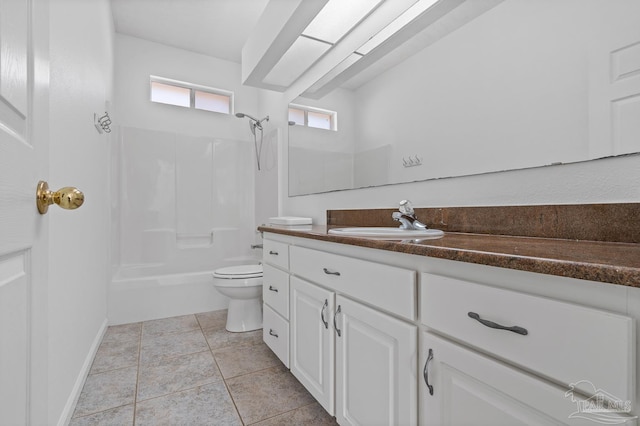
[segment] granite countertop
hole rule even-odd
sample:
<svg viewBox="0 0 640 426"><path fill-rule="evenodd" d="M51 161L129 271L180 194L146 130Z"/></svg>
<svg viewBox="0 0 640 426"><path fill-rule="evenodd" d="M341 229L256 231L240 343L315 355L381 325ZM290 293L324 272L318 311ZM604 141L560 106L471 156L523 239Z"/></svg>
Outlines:
<svg viewBox="0 0 640 426"><path fill-rule="evenodd" d="M327 233L329 229L339 226L313 226L309 229L272 225L258 227L259 231L312 239L410 254L526 271L594 281L636 287L640 287L640 244L636 243L581 240L452 232L446 232L443 238L432 240L383 240L372 238L339 236Z"/></svg>

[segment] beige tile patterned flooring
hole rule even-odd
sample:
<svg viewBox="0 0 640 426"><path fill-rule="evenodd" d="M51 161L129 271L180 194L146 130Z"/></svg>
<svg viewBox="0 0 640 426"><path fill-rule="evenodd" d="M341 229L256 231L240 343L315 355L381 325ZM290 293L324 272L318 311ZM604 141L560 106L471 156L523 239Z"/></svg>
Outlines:
<svg viewBox="0 0 640 426"><path fill-rule="evenodd" d="M262 341L262 330L243 333L230 333L225 330L226 310L203 313L109 327L101 343L76 406L70 425L257 425L262 426L285 425L336 425L335 420L324 410L292 375Z"/></svg>

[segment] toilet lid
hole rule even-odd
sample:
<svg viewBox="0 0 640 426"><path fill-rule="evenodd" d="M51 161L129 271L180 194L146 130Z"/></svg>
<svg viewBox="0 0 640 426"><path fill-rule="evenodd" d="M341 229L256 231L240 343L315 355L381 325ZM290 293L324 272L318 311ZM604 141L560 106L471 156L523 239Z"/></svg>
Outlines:
<svg viewBox="0 0 640 426"><path fill-rule="evenodd" d="M214 271L214 277L232 279L254 278L262 277L263 273L263 269L262 265L238 265L236 266L226 267L218 269Z"/></svg>

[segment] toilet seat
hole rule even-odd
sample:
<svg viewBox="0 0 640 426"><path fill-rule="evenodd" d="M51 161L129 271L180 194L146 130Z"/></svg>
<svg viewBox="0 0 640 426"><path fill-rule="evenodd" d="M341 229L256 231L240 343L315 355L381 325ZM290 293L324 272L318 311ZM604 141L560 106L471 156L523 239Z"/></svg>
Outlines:
<svg viewBox="0 0 640 426"><path fill-rule="evenodd" d="M259 278L263 276L263 269L262 265L239 265L237 266L226 267L215 270L213 274L214 278L231 279L235 279L239 280L242 279Z"/></svg>

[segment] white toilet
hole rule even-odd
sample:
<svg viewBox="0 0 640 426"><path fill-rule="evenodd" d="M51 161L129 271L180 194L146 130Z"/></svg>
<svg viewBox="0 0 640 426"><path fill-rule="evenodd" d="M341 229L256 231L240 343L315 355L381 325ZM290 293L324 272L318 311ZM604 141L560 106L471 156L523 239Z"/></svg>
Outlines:
<svg viewBox="0 0 640 426"><path fill-rule="evenodd" d="M214 271L213 275L214 279L214 284L219 292L230 298L227 316L226 329L231 332L243 332L255 330L262 328L262 297L263 269L262 265L254 265L241 265L221 268Z"/></svg>

